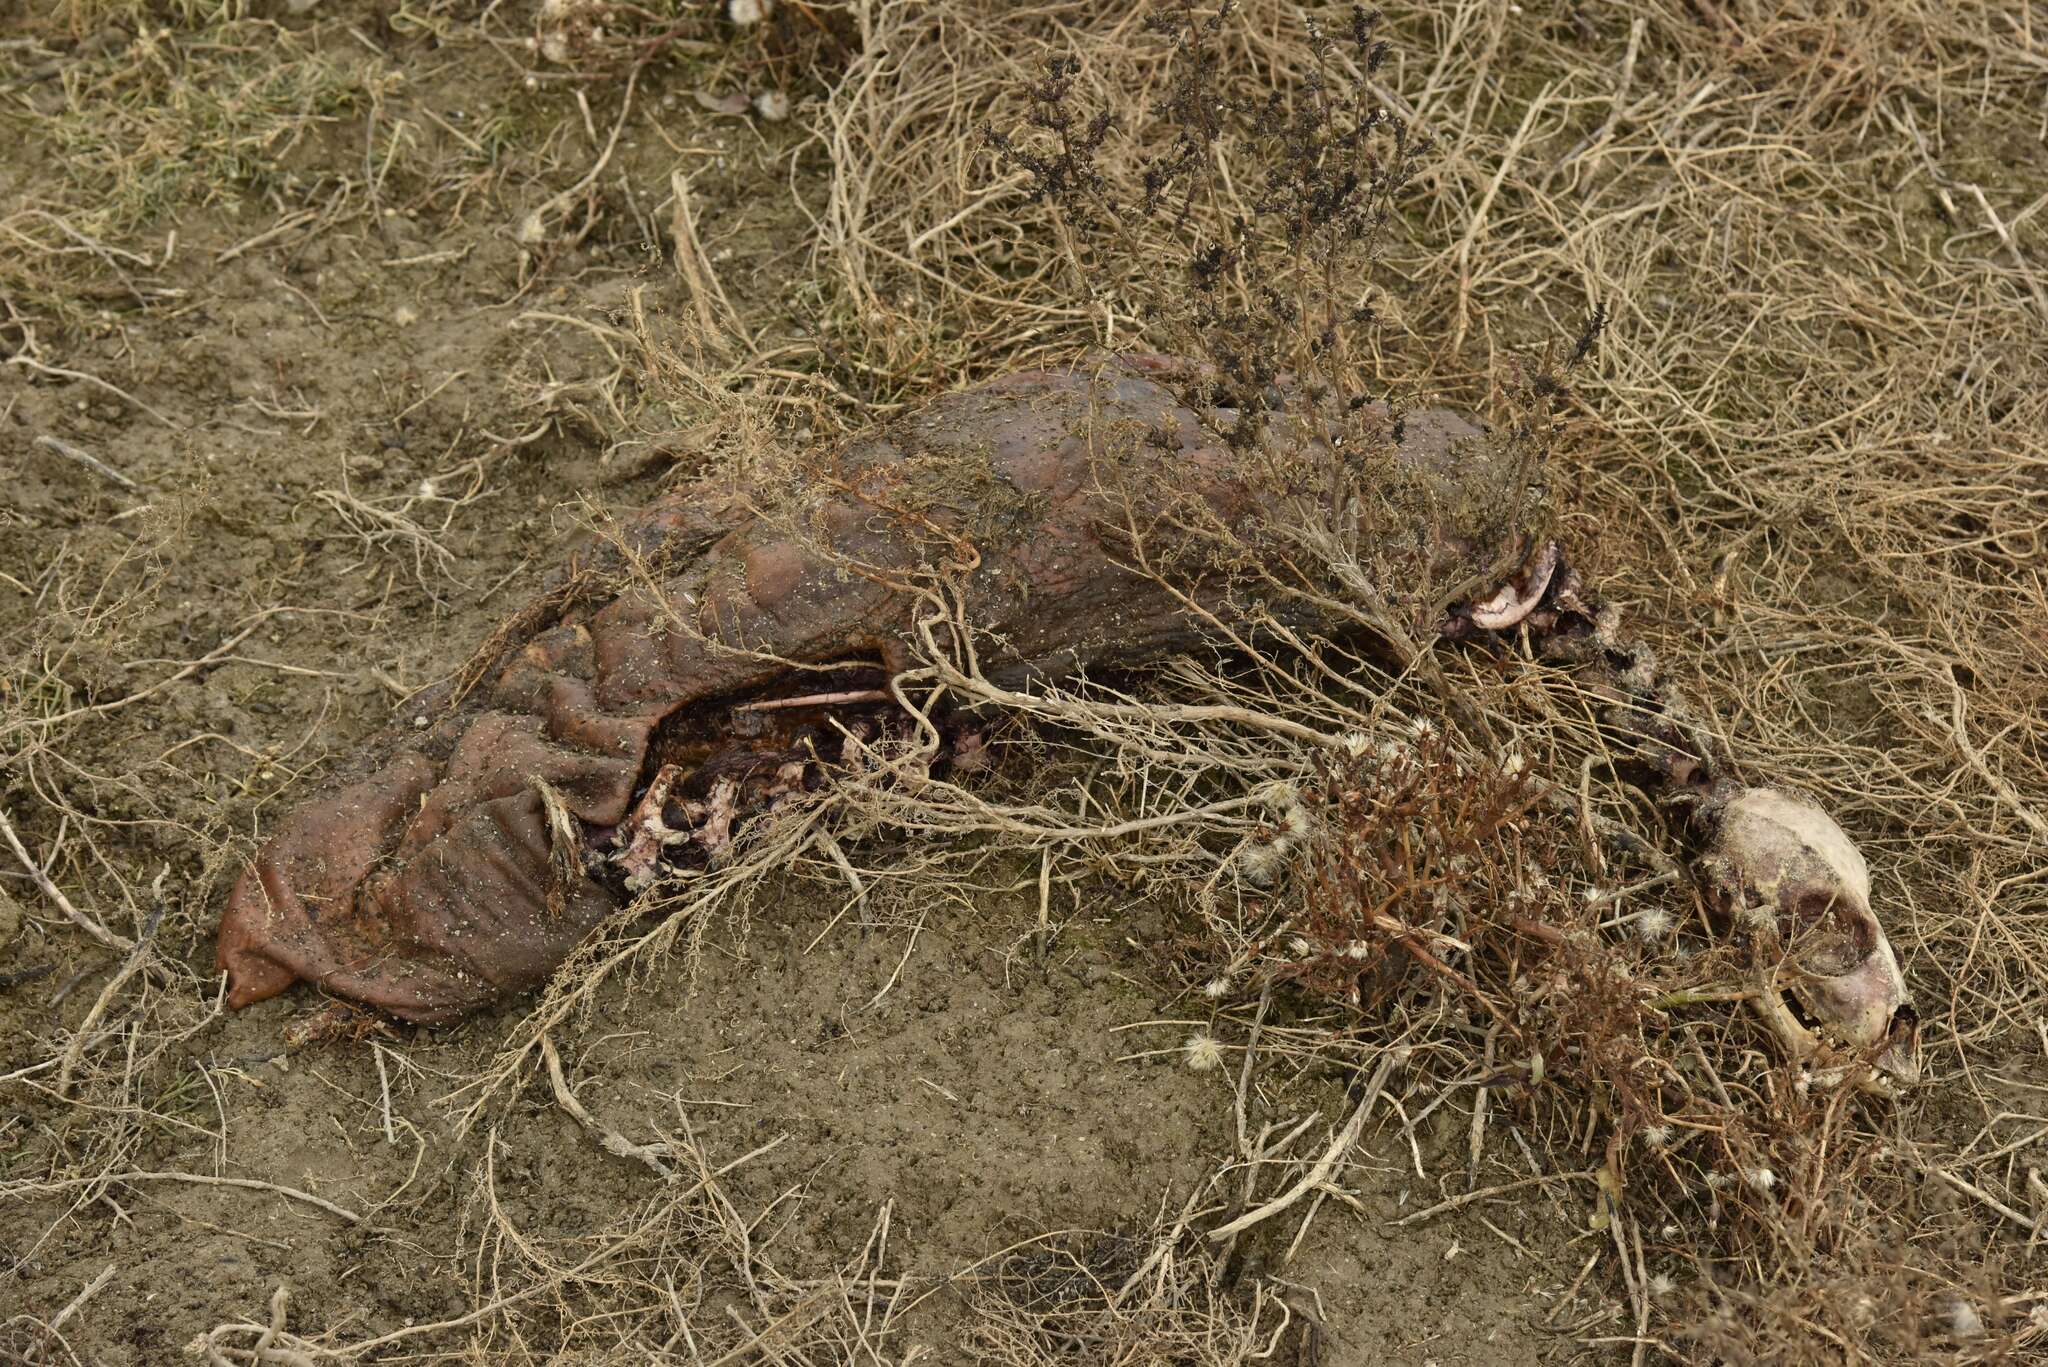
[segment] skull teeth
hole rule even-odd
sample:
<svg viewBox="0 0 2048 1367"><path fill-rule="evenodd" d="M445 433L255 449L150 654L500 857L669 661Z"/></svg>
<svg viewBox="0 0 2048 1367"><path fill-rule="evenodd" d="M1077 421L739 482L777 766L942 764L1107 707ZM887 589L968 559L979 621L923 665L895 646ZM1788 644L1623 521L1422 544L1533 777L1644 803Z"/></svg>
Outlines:
<svg viewBox="0 0 2048 1367"><path fill-rule="evenodd" d="M1902 1006L1888 1029L1885 1048L1867 1069L1851 1064L1828 1068L1815 1074L1814 1081L1831 1086L1853 1079L1859 1089L1890 1098L1919 1080L1920 1068L1917 1046L1917 1021L1910 1006ZM1824 1042L1819 1023L1792 989L1770 981L1752 1000L1753 1008L1792 1060L1803 1062L1820 1054Z"/></svg>

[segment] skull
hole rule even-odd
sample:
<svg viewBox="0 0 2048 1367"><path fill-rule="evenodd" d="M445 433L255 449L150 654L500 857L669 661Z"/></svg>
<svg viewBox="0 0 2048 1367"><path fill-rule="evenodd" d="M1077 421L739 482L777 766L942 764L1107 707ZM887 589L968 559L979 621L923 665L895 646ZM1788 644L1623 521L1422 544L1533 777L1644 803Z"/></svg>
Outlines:
<svg viewBox="0 0 2048 1367"><path fill-rule="evenodd" d="M1860 1086L1886 1094L1919 1076L1916 1017L1892 948L1871 909L1869 871L1861 854L1836 823L1815 804L1772 788L1745 788L1721 805L1716 839L1702 863L1715 896L1736 921L1782 946L1782 952L1767 966L1752 1005L1794 1059L1814 1058L1826 1046L1852 1051L1875 1065L1875 1073L1845 1065L1821 1076L1835 1082L1861 1071Z"/></svg>

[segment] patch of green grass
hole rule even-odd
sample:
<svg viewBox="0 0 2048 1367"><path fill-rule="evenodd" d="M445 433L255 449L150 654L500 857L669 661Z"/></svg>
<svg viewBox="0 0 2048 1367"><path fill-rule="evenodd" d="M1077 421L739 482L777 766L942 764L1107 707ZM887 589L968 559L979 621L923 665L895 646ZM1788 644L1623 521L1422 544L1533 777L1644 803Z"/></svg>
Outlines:
<svg viewBox="0 0 2048 1367"><path fill-rule="evenodd" d="M180 1131L177 1121L196 1116L202 1111L210 1093L200 1068L193 1064L187 1064L176 1073L157 1093L143 1109L143 1119L148 1128L175 1135Z"/></svg>
<svg viewBox="0 0 2048 1367"><path fill-rule="evenodd" d="M117 52L78 64L63 74L64 107L34 131L52 142L55 160L89 203L95 230L108 234L130 230L176 208L271 190L290 181L295 154L332 134L331 127L368 106L396 81L365 54L337 55L306 46L302 38L265 24L237 20L184 35L167 30L148 31Z"/></svg>
<svg viewBox="0 0 2048 1367"><path fill-rule="evenodd" d="M524 152L544 144L563 115L560 111L543 108L539 101L514 97L483 110L470 131L472 137L484 153L480 160L485 166L496 167L507 157Z"/></svg>

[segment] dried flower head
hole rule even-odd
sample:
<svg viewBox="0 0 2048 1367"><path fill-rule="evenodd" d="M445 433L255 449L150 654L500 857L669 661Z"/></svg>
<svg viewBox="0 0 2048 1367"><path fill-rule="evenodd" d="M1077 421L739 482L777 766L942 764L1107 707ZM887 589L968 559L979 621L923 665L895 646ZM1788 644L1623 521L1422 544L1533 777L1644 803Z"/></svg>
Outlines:
<svg viewBox="0 0 2048 1367"><path fill-rule="evenodd" d="M1212 1071L1220 1067L1224 1059L1224 1051L1221 1042L1211 1035L1204 1032L1190 1035L1183 1045L1184 1064L1190 1069L1199 1072Z"/></svg>
<svg viewBox="0 0 2048 1367"><path fill-rule="evenodd" d="M1245 846L1238 856L1239 867L1246 880L1257 886L1269 886L1278 876L1284 866L1285 842L1280 839L1269 842L1255 842Z"/></svg>
<svg viewBox="0 0 2048 1367"><path fill-rule="evenodd" d="M1632 924L1639 938L1648 944L1657 944L1664 940L1672 929L1672 917L1664 907L1648 907L1637 913Z"/></svg>
<svg viewBox="0 0 2048 1367"><path fill-rule="evenodd" d="M1294 783L1286 781L1275 781L1262 786L1260 793L1271 810L1282 813L1301 805L1302 799L1300 788Z"/></svg>

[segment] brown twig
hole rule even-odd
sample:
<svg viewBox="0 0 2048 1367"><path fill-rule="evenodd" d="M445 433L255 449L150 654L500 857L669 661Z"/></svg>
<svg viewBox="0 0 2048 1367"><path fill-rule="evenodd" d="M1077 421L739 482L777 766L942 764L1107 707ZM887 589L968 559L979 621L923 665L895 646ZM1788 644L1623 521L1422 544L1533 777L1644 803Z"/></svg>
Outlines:
<svg viewBox="0 0 2048 1367"><path fill-rule="evenodd" d="M33 440L35 445L76 463L128 491L137 491L140 487L131 479L82 448L49 434L40 434Z"/></svg>
<svg viewBox="0 0 2048 1367"><path fill-rule="evenodd" d="M1403 1061L1403 1050L1387 1050L1351 1115L1324 1152L1303 1176L1278 1196L1209 1232L1207 1237L1213 1242L1222 1242L1281 1213L1322 1186L1357 1141L1373 1106L1394 1069Z"/></svg>
<svg viewBox="0 0 2048 1367"><path fill-rule="evenodd" d="M0 808L0 833L30 877L66 918L94 939L109 948L126 952L134 947L134 942L112 932L77 908L48 875L47 871L30 854L19 838L4 808Z"/></svg>
<svg viewBox="0 0 2048 1367"><path fill-rule="evenodd" d="M1463 1207L1477 1201L1504 1195L1534 1187L1577 1181L1598 1182L1601 1172L1598 1168L1575 1172L1540 1175L1461 1194L1389 1223L1394 1227L1405 1227Z"/></svg>

